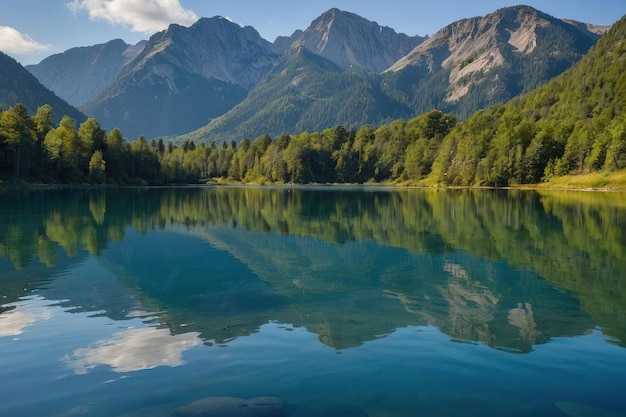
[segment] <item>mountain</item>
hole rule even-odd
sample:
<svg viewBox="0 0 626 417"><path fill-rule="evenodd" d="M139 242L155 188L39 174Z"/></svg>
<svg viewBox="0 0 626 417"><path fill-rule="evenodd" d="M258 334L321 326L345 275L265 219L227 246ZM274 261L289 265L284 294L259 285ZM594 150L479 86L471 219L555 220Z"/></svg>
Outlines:
<svg viewBox="0 0 626 417"><path fill-rule="evenodd" d="M278 36L275 40L272 46L272 49L275 54L280 55L284 54L293 44L297 40L302 36L303 32L302 30L297 30L290 36Z"/></svg>
<svg viewBox="0 0 626 417"><path fill-rule="evenodd" d="M165 31L153 35L141 53L128 63L122 70L116 80L97 97L81 108L89 115L96 118L106 130L118 126L127 137L134 138L140 135L152 137L184 133L204 125L211 119L224 113L245 98L248 90L258 83L274 64L276 57L272 52L272 44L261 38L257 31L251 27L243 28L221 17L201 19L188 28L173 24Z"/></svg>
<svg viewBox="0 0 626 417"><path fill-rule="evenodd" d="M86 119L85 115L49 90L40 83L37 78L12 58L0 51L0 104L7 108L18 103L25 105L31 114L35 113L37 108L45 104L49 104L53 109L55 113L55 118L57 123L65 114L79 123Z"/></svg>
<svg viewBox="0 0 626 417"><path fill-rule="evenodd" d="M501 9L487 16L460 20L444 28L414 49L387 70L389 84L395 93L406 98L407 102L419 113L433 107L453 113L461 117L467 117L477 110L498 102L506 101L519 94L530 90L559 74L579 60L597 40L605 27L590 30L591 26L560 20L527 6L515 6Z"/></svg>
<svg viewBox="0 0 626 417"><path fill-rule="evenodd" d="M60 54L53 55L45 59L38 64L25 67L46 86L60 97L75 106L81 106L95 97L114 81L123 66L141 52L147 43L143 41L135 45L128 45L124 41L117 39L104 44L87 47L73 48Z"/></svg>
<svg viewBox="0 0 626 417"><path fill-rule="evenodd" d="M374 24L351 14L332 9L314 21L305 32L291 36L296 39L284 57L262 82L253 89L242 103L200 129L175 139L175 141L238 141L245 137L252 139L263 134L275 135L285 133L293 134L308 130L318 131L337 125L357 128L364 125L380 125L396 118L410 118L433 109L441 109L464 119L479 109L509 99L542 83L559 74L582 57L599 36L584 25L576 25L553 18L529 7L520 6L502 9L488 16L462 20L451 24L417 46L381 74L364 68L365 62L382 64L389 48L382 48L373 34L367 43L366 36L356 37ZM378 57L358 60L355 51L364 49L373 52L372 44L380 48ZM386 30L379 28L377 32L383 34Z"/></svg>
<svg viewBox="0 0 626 417"><path fill-rule="evenodd" d="M580 59L607 28L585 23L559 20L527 6L503 8L487 16L460 20L449 25L430 38L410 37L348 12L332 8L314 20L306 30L279 37L272 43L262 39L255 29L237 25L222 17L204 18L187 28L175 24L151 37L148 43L130 47L119 40L95 47L77 49L46 60L31 70L46 72L38 75L50 89L61 84L69 96L99 94L80 109L97 119L105 129L120 128L127 138L178 136L204 141L239 140L264 134L297 133L303 130L319 130L339 124L349 127L383 124L394 118L410 118L436 108L463 119L469 117L473 112L531 90L562 72ZM77 67L61 75L63 67ZM114 81L104 89L107 77Z"/></svg>
<svg viewBox="0 0 626 417"><path fill-rule="evenodd" d="M387 96L383 91L380 77L373 73L362 71L345 71L330 61L302 47L289 50L263 81L251 91L246 99L224 115L217 118L206 126L188 134L178 137L173 141L181 143L187 140L202 142L240 140L246 137L252 139L262 134L278 135L284 133L319 130L321 125L327 127L338 125L357 128L373 121L386 121L410 115L412 110Z"/></svg>
<svg viewBox="0 0 626 417"><path fill-rule="evenodd" d="M599 25L595 25L590 23L586 23L569 19L563 19L563 21L574 26L582 32L586 33L594 37L593 35L597 35L601 36L605 34L610 30L611 26Z"/></svg>
<svg viewBox="0 0 626 417"><path fill-rule="evenodd" d="M292 46L296 48L303 46L309 50L333 62L342 69L361 68L374 72L384 71L418 45L423 42L424 38L418 36L410 37L404 34L399 34L389 27L383 27L358 15L333 8L323 14L312 22L310 26L296 38Z"/></svg>
<svg viewBox="0 0 626 417"><path fill-rule="evenodd" d="M525 183L536 183L561 176L596 173L599 178L589 182L589 187L604 188L614 172L626 169L626 45L626 15L602 37L577 64L559 76L527 94L516 97L504 105L496 106L476 113L465 122L457 125L441 144L438 155L433 164L428 182L458 185L480 185L503 186ZM616 173L614 183L624 185Z"/></svg>

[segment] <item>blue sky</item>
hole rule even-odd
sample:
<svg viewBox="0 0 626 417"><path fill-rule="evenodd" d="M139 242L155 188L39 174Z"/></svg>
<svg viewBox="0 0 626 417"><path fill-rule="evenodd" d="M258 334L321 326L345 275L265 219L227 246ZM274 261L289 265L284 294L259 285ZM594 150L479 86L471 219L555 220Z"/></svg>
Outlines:
<svg viewBox="0 0 626 417"><path fill-rule="evenodd" d="M129 43L135 43L160 30L166 29L169 23L177 23L188 26L200 17L224 16L241 25L253 26L266 40L273 41L278 35L290 35L295 29L304 29L318 16L332 7L351 12L409 35L431 35L448 24L465 17L483 16L500 8L520 4L527 4L556 17L573 19L593 24L612 24L626 14L626 0L529 0L523 1L495 0L392 0L379 1L361 0L318 0L314 1L282 0L19 0L0 0L0 50L12 56L24 65L37 63L47 56L78 46L89 46L120 38Z"/></svg>

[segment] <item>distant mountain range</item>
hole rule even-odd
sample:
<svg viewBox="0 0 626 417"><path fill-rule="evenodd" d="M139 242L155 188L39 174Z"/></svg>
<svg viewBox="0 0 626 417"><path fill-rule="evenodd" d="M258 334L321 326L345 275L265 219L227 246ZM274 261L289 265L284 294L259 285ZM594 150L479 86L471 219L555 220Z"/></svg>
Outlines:
<svg viewBox="0 0 626 417"><path fill-rule="evenodd" d="M191 139L205 142L239 140L264 134L297 133L304 130L319 130L339 124L352 128L366 124L377 125L395 118L409 118L434 108L465 118L478 109L513 97L549 80L577 62L608 28L554 18L527 6L518 6L499 10L486 16L462 20L451 24L429 38L407 36L351 13L332 9L315 19L308 28L270 42L264 40L252 27L241 27L223 18L203 18L189 28L174 25L133 47L118 40L102 45L71 49L27 68L47 87L99 121L105 129L119 127L127 138L132 140L141 135L151 138L168 136L179 141Z"/></svg>
<svg viewBox="0 0 626 417"><path fill-rule="evenodd" d="M45 85L52 90L60 97L76 106L81 106L94 98L115 80L123 66L131 60L145 48L146 40L134 45L128 45L124 41L117 39L104 44L88 47L73 48L62 54L53 55L45 59L36 65L29 65L25 67L32 73Z"/></svg>

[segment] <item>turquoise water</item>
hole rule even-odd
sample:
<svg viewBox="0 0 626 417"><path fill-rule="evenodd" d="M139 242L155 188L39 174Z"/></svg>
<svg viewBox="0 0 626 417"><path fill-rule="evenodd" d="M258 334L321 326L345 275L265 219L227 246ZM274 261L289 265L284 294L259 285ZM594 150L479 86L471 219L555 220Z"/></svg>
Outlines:
<svg viewBox="0 0 626 417"><path fill-rule="evenodd" d="M541 416L626 415L624 384L626 377L626 207L623 194L440 191L324 188L194 188L137 190L58 190L0 191L0 374L0 416L171 416L180 415L365 416ZM195 415L183 407L206 397L249 399L269 396L282 400L280 409L266 411L242 406L229 415L209 405Z"/></svg>

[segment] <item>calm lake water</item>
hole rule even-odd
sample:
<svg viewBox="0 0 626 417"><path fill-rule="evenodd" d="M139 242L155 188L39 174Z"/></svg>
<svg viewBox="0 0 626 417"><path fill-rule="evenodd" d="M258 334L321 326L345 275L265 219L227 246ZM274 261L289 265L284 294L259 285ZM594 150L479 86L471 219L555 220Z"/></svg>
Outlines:
<svg viewBox="0 0 626 417"><path fill-rule="evenodd" d="M611 193L441 190L396 190L373 188L217 188L72 190L0 190L0 416L38 416L285 416L626 416L626 194Z"/></svg>

